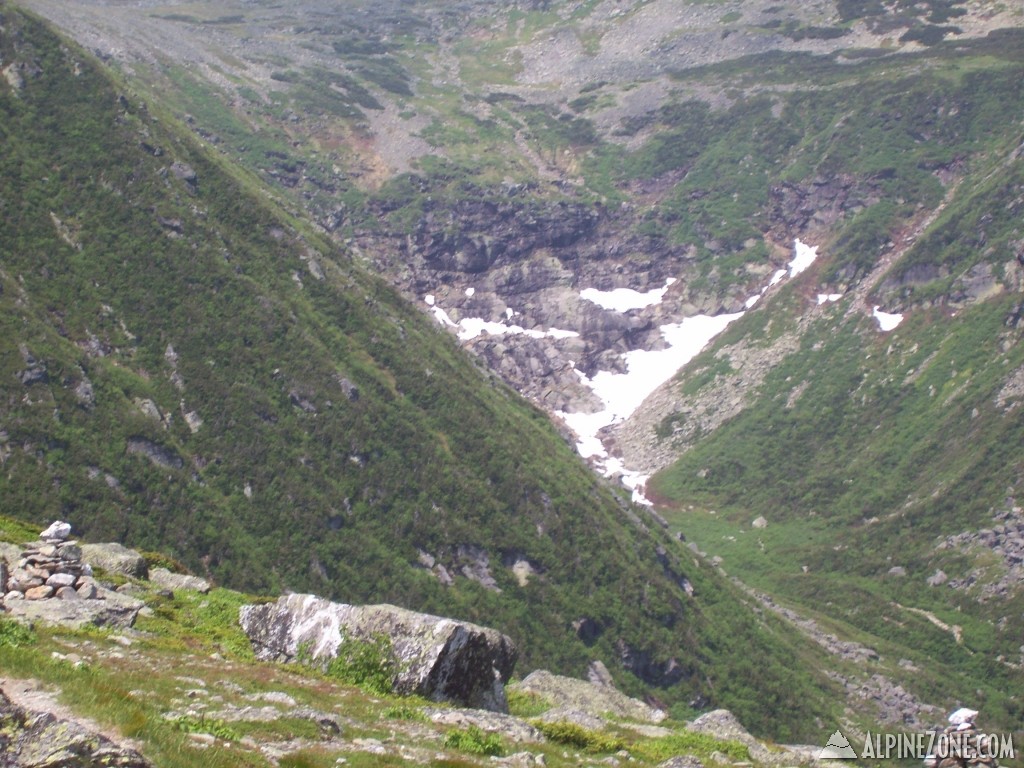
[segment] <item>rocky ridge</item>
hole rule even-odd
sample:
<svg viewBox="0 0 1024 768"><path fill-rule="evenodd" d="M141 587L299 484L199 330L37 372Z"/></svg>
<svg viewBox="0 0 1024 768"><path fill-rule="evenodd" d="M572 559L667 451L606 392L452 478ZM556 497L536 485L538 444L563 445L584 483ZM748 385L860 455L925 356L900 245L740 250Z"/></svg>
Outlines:
<svg viewBox="0 0 1024 768"><path fill-rule="evenodd" d="M711 737L711 744L733 753L745 748L756 765L808 765L814 761L799 751L772 751L748 734L730 713L719 709L687 725L667 722L666 713L620 693L601 662L591 664L590 680L577 680L537 670L509 689L545 711L529 717L436 702L453 697L494 709L497 687L511 675L516 653L509 640L493 630L384 606L339 606L312 596L286 595L276 602L244 606L236 626L247 629L258 656L295 659L301 644L309 649L307 661L335 653L342 637L386 637L400 664L395 692L385 704L398 715L372 714L386 721L391 736L381 737L379 721L371 721L369 735L358 690L334 684L314 670L302 675L274 663L247 661L236 652L194 653L210 640L197 634L187 648L161 640L153 622L141 628L103 626L86 635L76 634L74 621L54 615L46 619L46 632L32 640L32 629L11 633L0 618L0 648L16 637L8 653L44 642L52 651L39 673L46 678L52 666L65 685L70 670L81 674L88 685L115 690L123 674L137 687L117 694L127 706L155 705L170 732L186 732L175 750L187 760L220 766L218 755L269 765L308 751L332 756L340 764L360 756L382 756L425 765L448 758L454 733L484 734L502 746L497 757L482 763L465 751L460 757L474 764L529 765L580 765L588 754L577 739L603 738L613 752L600 760L605 764L676 765L685 758L687 768L751 766L721 752L653 760L645 744L676 737L682 730ZM130 743L114 728L85 718L58 700L52 686L33 679L0 680L0 763L14 767L60 765L69 768L146 768L155 763L146 757L152 724ZM198 612L209 605L210 585L195 577L173 574L201 589L182 588L181 597L170 595L155 567L146 575L120 575L146 606L141 619L152 621L156 612L183 598ZM478 673L489 693L481 698L459 683ZM139 553L111 545L117 563L131 563ZM434 693L410 685L413 674L437 686ZM421 657L439 653L433 666L420 663ZM8 616L26 624L30 618L11 611ZM305 678L313 688L295 684ZM88 545L98 552L106 545Z"/></svg>
<svg viewBox="0 0 1024 768"><path fill-rule="evenodd" d="M16 704L4 690L0 690L0 764L14 768L37 766L59 766L63 768L152 768L153 764L132 748L119 745L112 740L74 721L60 718L49 712L30 709Z"/></svg>

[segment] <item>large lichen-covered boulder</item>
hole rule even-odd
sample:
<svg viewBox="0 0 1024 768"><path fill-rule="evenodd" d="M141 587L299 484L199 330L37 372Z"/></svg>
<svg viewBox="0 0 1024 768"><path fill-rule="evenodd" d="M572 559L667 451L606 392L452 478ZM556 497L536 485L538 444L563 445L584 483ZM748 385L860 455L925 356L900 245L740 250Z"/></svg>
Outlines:
<svg viewBox="0 0 1024 768"><path fill-rule="evenodd" d="M343 642L387 640L397 670L392 687L396 693L416 694L435 701L448 701L491 711L508 712L504 686L511 675L518 653L510 638L495 630L464 622L415 612L389 605L356 606L331 602L313 595L292 594L281 597L276 603L244 606L240 613L241 625L252 643L257 656L263 660L291 661L304 652L314 659L326 660L335 657Z"/></svg>
<svg viewBox="0 0 1024 768"><path fill-rule="evenodd" d="M149 573L149 579L151 583L159 587L172 590L189 590L207 594L211 589L211 584L207 580L191 575L174 573L165 568L153 568Z"/></svg>
<svg viewBox="0 0 1024 768"><path fill-rule="evenodd" d="M657 723L666 717L665 713L648 705L642 701L627 696L608 684L601 684L557 675L545 670L536 670L514 686L517 690L535 694L551 701L557 712L581 712L599 718L611 717Z"/></svg>
<svg viewBox="0 0 1024 768"><path fill-rule="evenodd" d="M133 749L120 746L109 739L74 722L60 719L49 713L32 711L16 705L0 690L0 766L58 766L65 768L152 768L152 764Z"/></svg>
<svg viewBox="0 0 1024 768"><path fill-rule="evenodd" d="M16 600L6 599L3 604L8 616L23 622L40 622L78 628L88 625L125 629L132 627L139 613L144 606L143 602L126 595L99 587L94 587L91 599L82 599L73 594L72 599Z"/></svg>
<svg viewBox="0 0 1024 768"><path fill-rule="evenodd" d="M143 555L118 543L99 543L81 545L82 555L82 560L94 567L111 573L115 573L134 578L146 578L148 574L148 566Z"/></svg>

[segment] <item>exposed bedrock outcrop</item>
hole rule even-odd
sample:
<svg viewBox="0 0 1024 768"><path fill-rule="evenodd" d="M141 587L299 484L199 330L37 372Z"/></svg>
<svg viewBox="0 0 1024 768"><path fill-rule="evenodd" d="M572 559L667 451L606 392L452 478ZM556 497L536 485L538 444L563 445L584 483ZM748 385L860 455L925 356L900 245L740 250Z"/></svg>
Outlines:
<svg viewBox="0 0 1024 768"><path fill-rule="evenodd" d="M14 703L0 690L0 766L59 766L63 768L92 768L102 766L113 768L151 768L152 764L133 749L120 746L109 739L74 722L61 719L49 713L29 710Z"/></svg>

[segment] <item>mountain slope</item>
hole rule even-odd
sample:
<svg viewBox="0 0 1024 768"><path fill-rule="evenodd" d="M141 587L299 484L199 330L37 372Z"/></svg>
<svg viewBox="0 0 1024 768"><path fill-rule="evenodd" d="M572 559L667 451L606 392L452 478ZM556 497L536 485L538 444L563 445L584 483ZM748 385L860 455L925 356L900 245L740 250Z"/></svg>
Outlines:
<svg viewBox="0 0 1024 768"><path fill-rule="evenodd" d="M243 390L221 380L215 397L254 408L242 427L290 435L285 449L269 435L249 460L201 471L242 541L267 518L248 511L265 500L297 512L289 567L357 583L392 557L391 539L409 542L399 560L497 580L502 597L465 580L446 591L423 572L371 589L453 604L473 618L517 594L513 568L580 583L559 621L657 687L678 673L677 642L711 668L701 691L743 702L743 716L765 710L767 693L792 708L813 668L828 671L817 692L879 719L926 724L940 706L988 698L999 724L1012 724L1019 715L1020 514L1013 499L1019 462L1017 322L1022 17L997 2L676 3L672 2L319 4L165 4L33 2L230 161L258 175L298 220L307 211L334 241L442 321L508 381L550 410L590 414L606 406L588 384L670 344L664 329L696 315L739 314L791 258L795 238L819 246L820 258L807 272L773 287L707 351L628 419L597 435L637 473L664 470L650 485L672 524L760 596L706 577L672 542L660 540L673 575L634 579L660 550L566 523L552 529L544 496L527 494L513 519L487 500L520 498L512 466L557 504L606 508L597 485L555 495L550 488L578 476L547 459L547 444L459 434L503 419L490 399L477 411L447 397L457 369L401 362L403 346L429 348L435 338L354 272L332 272L331 245L303 229L278 228L306 258L260 277L258 299L296 314L304 331L339 360L329 372L287 356L300 353L288 331L274 361ZM372 390L400 405L372 410L386 440L351 421L356 440L333 433L335 373L359 388L361 405ZM370 535L365 548L308 552L307 537L323 538L302 509L324 503L334 524L353 531L345 501ZM793 676L753 664L739 650L755 631L736 594L764 613ZM416 466L452 467L443 483L431 471L397 486L391 425L417 424L396 443L416 446ZM654 303L619 313L584 297L590 289L633 289ZM379 302L368 320L349 297L339 319L327 284L344 278ZM614 631L642 615L660 628L622 646ZM549 652L579 670L592 650L551 641ZM664 577L695 587L700 619L676 589L648 591ZM495 521L503 535L482 537L461 522L465 516ZM881 331L874 307L906 316L894 331ZM74 240L76 221L55 209L54 231ZM399 500L415 481L435 490L412 506ZM218 376L201 355L183 381ZM527 589L551 605L553 585L533 577ZM559 534L551 546L534 542L536 525ZM637 552L622 578L613 551ZM820 645L810 653L779 616ZM335 324L358 343L345 358ZM149 355L171 377L164 344ZM410 345L380 319L381 312L402 325ZM584 541L587 557L566 556L569 542ZM154 400L165 411L180 407L180 395ZM23 353L13 371L33 376ZM207 414L194 444L210 438ZM480 451L495 461L481 471Z"/></svg>
<svg viewBox="0 0 1024 768"><path fill-rule="evenodd" d="M1011 142L995 149L957 187L932 222L891 253L846 296L820 305L814 294L835 291L831 278L860 256L841 236L824 247L830 251L802 285L791 286L760 311L751 312L658 394L659 408L638 415L635 428L650 443L676 444L663 453L680 457L652 478L651 489L666 506L662 510L741 578L776 595L842 619L872 635L901 643L908 658L917 665L941 664L942 677L916 674L908 685L927 696L954 690L962 701L978 695L1008 723L1019 716L1020 656L1020 493L1022 454L1020 313L1024 178L1019 149ZM726 418L697 426L698 419L713 412L724 390L743 403ZM879 304L903 317L893 330L884 330L869 312ZM751 531L751 520L764 516L768 528ZM757 359L756 371L735 363Z"/></svg>
<svg viewBox="0 0 1024 768"><path fill-rule="evenodd" d="M653 523L647 524L580 462L543 414L473 365L431 321L272 199L260 183L204 150L166 115L150 108L80 51L16 8L2 6L0 122L4 151L0 159L0 383L0 497L4 512L27 521L67 518L79 532L167 552L225 584L263 592L301 588L348 600L379 600L479 621L511 634L523 650L521 669L541 664L581 675L590 659L603 658L625 689L650 692L664 702L725 702L758 731L793 737L807 733L815 716L832 717L827 682L810 672L821 653L781 622L752 613L741 594Z"/></svg>

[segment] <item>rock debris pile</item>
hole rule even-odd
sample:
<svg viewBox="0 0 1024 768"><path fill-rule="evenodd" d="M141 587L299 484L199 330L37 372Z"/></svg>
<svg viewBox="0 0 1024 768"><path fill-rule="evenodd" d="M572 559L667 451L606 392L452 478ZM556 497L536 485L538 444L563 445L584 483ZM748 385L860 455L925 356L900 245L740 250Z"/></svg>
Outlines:
<svg viewBox="0 0 1024 768"><path fill-rule="evenodd" d="M97 545L79 546L78 542L70 539L71 525L58 520L40 534L40 540L19 548L0 543L0 608L15 619L78 626L89 624L101 626L131 627L145 603L128 595L115 591L94 578L92 568L85 558L97 563L89 554ZM143 556L133 553L141 561Z"/></svg>
<svg viewBox="0 0 1024 768"><path fill-rule="evenodd" d="M949 724L937 734L933 752L924 759L924 768L998 768L997 756L1000 752L999 744L995 743L999 736L981 733L973 720L979 715L978 711L963 707L953 712L948 719Z"/></svg>
<svg viewBox="0 0 1024 768"><path fill-rule="evenodd" d="M66 600L98 599L98 591L90 566L82 561L82 550L76 541L68 539L72 528L69 524L58 521L41 533L41 541L28 546L23 550L15 568L8 573L6 563L0 563L0 575L3 575L4 603L19 600L43 600L52 598Z"/></svg>

